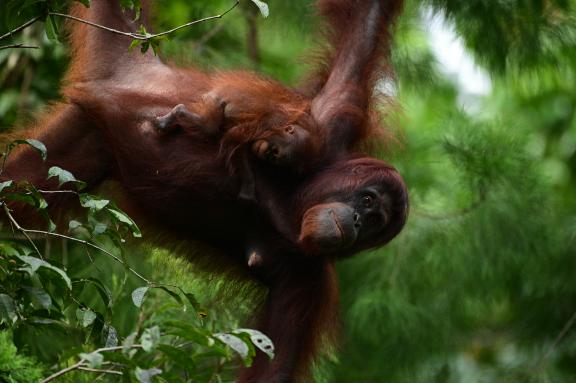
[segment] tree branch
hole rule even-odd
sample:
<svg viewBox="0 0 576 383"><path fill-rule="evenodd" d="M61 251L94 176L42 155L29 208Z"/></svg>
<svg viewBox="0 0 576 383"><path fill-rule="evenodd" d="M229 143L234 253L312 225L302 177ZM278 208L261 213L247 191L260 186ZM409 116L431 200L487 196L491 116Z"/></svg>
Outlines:
<svg viewBox="0 0 576 383"><path fill-rule="evenodd" d="M149 285L153 285L153 282L152 282L140 274L135 270L127 265L120 258L113 254L109 251L99 246L88 241L57 233L48 232L48 231L28 229L21 227L14 218L5 204L3 204L4 211L10 220L16 227L19 231L23 233L27 238L29 238L28 234L40 234L40 235L56 237L70 240L75 242L80 243L98 250L102 252L112 258L116 261L124 266L137 277ZM32 244L40 256L41 259L43 257L31 239L29 239Z"/></svg>
<svg viewBox="0 0 576 383"><path fill-rule="evenodd" d="M39 49L39 47L37 46L30 45L26 45L22 43L18 43L16 44L6 45L4 46L0 46L0 50L15 48L26 49Z"/></svg>
<svg viewBox="0 0 576 383"><path fill-rule="evenodd" d="M72 20L114 33L128 37L134 40L149 41L153 39L171 34L181 29L185 28L204 22L216 19L220 19L237 7L241 0L236 0L234 4L227 10L219 15L211 16L189 22L166 31L154 34L145 33L147 34L131 32L127 32L115 29L70 15L57 12L48 12L44 15L37 16L18 27L1 36L0 37L0 41L9 37L40 20L46 16L54 16ZM0 46L0 50L15 48L28 48L37 49L37 46L31 46L20 43L3 46Z"/></svg>
<svg viewBox="0 0 576 383"><path fill-rule="evenodd" d="M18 27L1 36L0 35L0 40L6 39L7 38L33 24L37 21L43 18L43 14L35 17Z"/></svg>
<svg viewBox="0 0 576 383"><path fill-rule="evenodd" d="M51 381L67 373L77 369L94 372L107 373L117 374L122 375L122 373L118 371L110 370L106 370L92 369L85 365L86 359L81 358L79 362L73 365L56 372L40 382L41 383L46 383ZM116 351L122 350L126 347L122 346L116 346L112 347L107 347L96 349L90 353L96 353ZM135 344L128 348L143 348L141 344Z"/></svg>

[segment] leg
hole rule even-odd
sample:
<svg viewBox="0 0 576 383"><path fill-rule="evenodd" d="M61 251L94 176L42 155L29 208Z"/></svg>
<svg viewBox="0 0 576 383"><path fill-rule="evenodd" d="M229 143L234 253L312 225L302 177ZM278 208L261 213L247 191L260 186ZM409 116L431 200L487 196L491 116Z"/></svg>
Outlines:
<svg viewBox="0 0 576 383"><path fill-rule="evenodd" d="M271 338L274 344L276 356L272 361L264 354L259 352L252 367L245 370L238 380L239 383L291 383L309 381L310 365L317 350L327 342L333 342L338 320L337 315L337 286L334 265L324 260L315 259L299 260L295 253L296 259L287 256L283 257L277 254L271 254L277 263L285 263L276 266L275 270L267 276L270 290L264 310L260 330Z"/></svg>

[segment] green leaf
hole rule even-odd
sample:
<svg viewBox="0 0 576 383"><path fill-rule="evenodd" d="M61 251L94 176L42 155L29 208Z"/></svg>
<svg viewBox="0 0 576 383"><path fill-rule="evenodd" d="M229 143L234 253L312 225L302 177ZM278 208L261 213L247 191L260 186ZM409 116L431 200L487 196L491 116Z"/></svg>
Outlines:
<svg viewBox="0 0 576 383"><path fill-rule="evenodd" d="M58 25L56 21L53 16L48 16L46 21L45 24L45 28L46 34L49 39L54 41L58 41L59 39L59 29Z"/></svg>
<svg viewBox="0 0 576 383"><path fill-rule="evenodd" d="M71 281L67 274L61 269L56 267L45 261L35 257L27 256L23 256L19 255L18 258L28 265L29 265L29 269L25 269L31 275L35 274L40 267L43 267L48 269L54 271L59 274L66 284L71 291L72 288Z"/></svg>
<svg viewBox="0 0 576 383"><path fill-rule="evenodd" d="M184 292L184 295L188 301L192 306L197 313L202 317L206 317L205 309L202 308L200 304L196 298L192 293L188 293Z"/></svg>
<svg viewBox="0 0 576 383"><path fill-rule="evenodd" d="M155 288L160 289L164 291L169 295L185 309L186 307L180 295L166 287L161 285L157 285L152 287Z"/></svg>
<svg viewBox="0 0 576 383"><path fill-rule="evenodd" d="M59 187L66 183L71 182L76 186L77 190L81 190L86 187L86 183L82 181L77 180L72 173L57 166L52 166L48 171L48 179L53 177L57 177L59 181Z"/></svg>
<svg viewBox="0 0 576 383"><path fill-rule="evenodd" d="M149 287L148 286L144 286L133 290L132 295L131 293L132 300L135 306L139 308L142 306L146 294L149 289Z"/></svg>
<svg viewBox="0 0 576 383"><path fill-rule="evenodd" d="M259 9L263 17L266 18L269 16L269 7L265 2L258 0L251 0Z"/></svg>
<svg viewBox="0 0 576 383"><path fill-rule="evenodd" d="M134 355L137 350L133 349L132 348L135 343L136 338L138 334L135 332L127 336L122 343L123 349L122 348L122 353L126 356L130 358Z"/></svg>
<svg viewBox="0 0 576 383"><path fill-rule="evenodd" d="M80 203L82 207L93 209L91 210L100 211L105 207L111 202L108 200L102 199L98 197L87 194L80 194L79 199L80 197Z"/></svg>
<svg viewBox="0 0 576 383"><path fill-rule="evenodd" d="M97 316L92 310L88 309L77 309L76 312L76 318L77 318L80 325L80 326L85 328L93 324Z"/></svg>
<svg viewBox="0 0 576 383"><path fill-rule="evenodd" d="M82 4L86 7L90 7L90 0L75 0L78 2Z"/></svg>
<svg viewBox="0 0 576 383"><path fill-rule="evenodd" d="M0 184L0 192L1 192L6 188L8 188L12 186L13 185L13 181L11 180L7 180L9 181L5 181L1 183Z"/></svg>
<svg viewBox="0 0 576 383"><path fill-rule="evenodd" d="M44 144L41 142L37 140L33 139L26 139L24 140L15 140L14 143L18 145L22 144L29 145L40 153L43 160L45 161L47 157L47 150Z"/></svg>
<svg viewBox="0 0 576 383"><path fill-rule="evenodd" d="M142 369L138 367L136 367L135 372L134 370L135 376L140 383L152 383L153 381L153 377L162 373L162 370L157 368L153 368L145 370Z"/></svg>
<svg viewBox="0 0 576 383"><path fill-rule="evenodd" d="M0 294L0 323L14 324L17 321L18 317L16 310L16 306L14 300L9 296L5 294Z"/></svg>
<svg viewBox="0 0 576 383"><path fill-rule="evenodd" d="M87 362L89 367L92 368L97 369L101 367L104 360L104 358L102 354L95 352L91 352L93 353L80 353L79 356Z"/></svg>
<svg viewBox="0 0 576 383"><path fill-rule="evenodd" d="M116 329L111 325L107 323L105 323L102 329L102 335L105 341L104 343L106 348L107 347L114 347L118 345L118 333Z"/></svg>
<svg viewBox="0 0 576 383"><path fill-rule="evenodd" d="M113 297L112 293L109 288L105 285L98 279L91 277L80 280L83 282L90 282L94 286L95 286L99 294L107 308L111 308L113 304Z"/></svg>
<svg viewBox="0 0 576 383"><path fill-rule="evenodd" d="M142 44L143 42L143 40L133 39L129 47L129 51L131 51L136 47Z"/></svg>
<svg viewBox="0 0 576 383"><path fill-rule="evenodd" d="M141 231L134 221L127 215L123 212L118 209L109 207L106 210L118 221L122 223L128 227L131 231L133 236L138 238L142 237Z"/></svg>
<svg viewBox="0 0 576 383"><path fill-rule="evenodd" d="M273 343L269 337L265 335L261 332L253 329L238 329L232 332L237 333L245 333L249 335L250 339L255 346L268 355L270 359L273 359L275 354L274 353L275 351Z"/></svg>
<svg viewBox="0 0 576 383"><path fill-rule="evenodd" d="M43 308L47 310L51 308L52 304L52 300L49 294L44 290L40 288L28 286L22 288L29 294L33 301L39 304Z"/></svg>
<svg viewBox="0 0 576 383"><path fill-rule="evenodd" d="M17 247L15 247L11 244L7 242L0 242L0 254L10 256L17 256L21 254Z"/></svg>
<svg viewBox="0 0 576 383"><path fill-rule="evenodd" d="M78 221L74 220L71 220L69 223L69 231L72 231L80 227L82 227L82 223Z"/></svg>
<svg viewBox="0 0 576 383"><path fill-rule="evenodd" d="M150 45L149 41L145 41L141 44L141 48L140 49L142 54L146 53L148 50L150 46Z"/></svg>
<svg viewBox="0 0 576 383"><path fill-rule="evenodd" d="M239 354L244 361L249 357L249 347L244 340L237 336L229 333L216 333L212 336L219 340L228 346Z"/></svg>
<svg viewBox="0 0 576 383"><path fill-rule="evenodd" d="M140 338L140 342L144 351L146 352L150 352L156 347L160 340L160 330L158 326L153 326L153 327L145 329L141 337Z"/></svg>

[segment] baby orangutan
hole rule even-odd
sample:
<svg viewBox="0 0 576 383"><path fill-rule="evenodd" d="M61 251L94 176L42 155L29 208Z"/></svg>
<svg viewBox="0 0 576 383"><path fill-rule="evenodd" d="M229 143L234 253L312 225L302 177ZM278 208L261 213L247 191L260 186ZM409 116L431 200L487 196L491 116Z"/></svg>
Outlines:
<svg viewBox="0 0 576 383"><path fill-rule="evenodd" d="M221 136L221 145L228 145L240 150L239 164L235 164L242 173L242 184L238 198L249 201L256 202L255 177L247 155L251 154L260 161L286 169L297 175L305 173L319 156L318 138L312 137L310 130L314 125L311 117L301 113L294 119L279 111L271 111L254 113L238 110L243 107L242 102L226 101L213 91L204 95L200 101L188 105L178 104L167 114L153 119L152 124L157 131L163 134L171 134L179 131L192 133L196 130L213 137ZM250 137L249 142L245 141L245 137ZM235 139L242 136L243 140ZM308 130L302 126L309 126Z"/></svg>

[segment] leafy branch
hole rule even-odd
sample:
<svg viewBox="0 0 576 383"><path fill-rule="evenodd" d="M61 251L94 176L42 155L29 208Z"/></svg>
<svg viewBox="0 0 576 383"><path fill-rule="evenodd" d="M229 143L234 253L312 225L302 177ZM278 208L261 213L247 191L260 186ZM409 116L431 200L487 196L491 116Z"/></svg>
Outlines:
<svg viewBox="0 0 576 383"><path fill-rule="evenodd" d="M209 21L222 18L236 8L240 4L240 0L236 0L232 6L225 11L217 15L206 17L183 24L163 32L155 33L148 33L142 25L138 32L129 32L123 31L96 23L67 14L48 10L44 13L33 18L16 28L8 32L0 37L0 41L8 38L21 31L40 20L44 20L50 16L63 18L71 20L113 33L131 38L133 42L132 46L142 44L150 44L155 40L170 35L179 30ZM257 6L264 17L267 17L269 12L267 4L258 0L251 0L251 2ZM0 50L12 48L37 48L39 47L21 44L0 45Z"/></svg>

